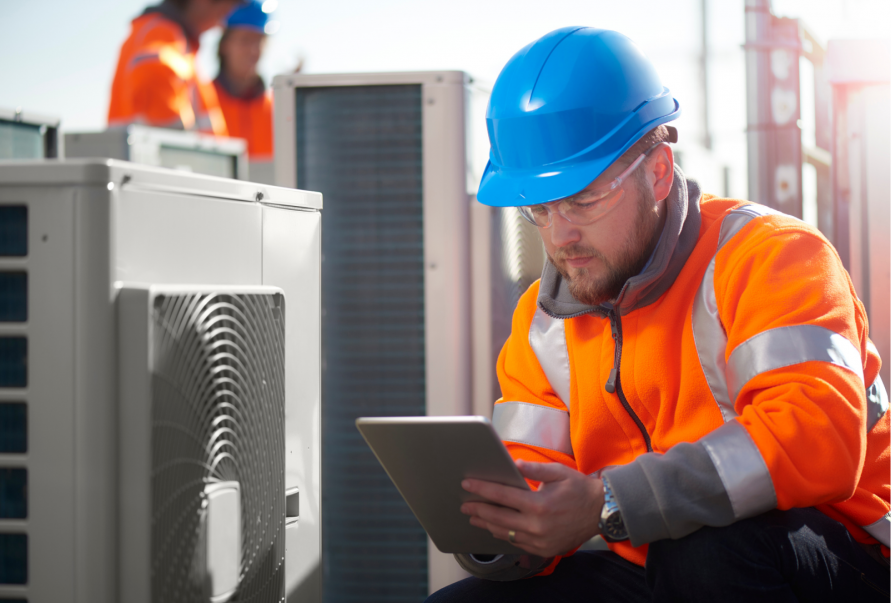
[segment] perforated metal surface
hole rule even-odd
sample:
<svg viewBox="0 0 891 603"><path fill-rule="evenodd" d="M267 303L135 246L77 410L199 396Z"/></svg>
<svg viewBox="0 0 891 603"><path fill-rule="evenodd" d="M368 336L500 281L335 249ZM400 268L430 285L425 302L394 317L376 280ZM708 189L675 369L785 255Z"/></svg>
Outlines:
<svg viewBox="0 0 891 603"><path fill-rule="evenodd" d="M181 294L155 297L152 315L152 600L156 602L207 602L204 558L201 543L205 484L218 481L237 481L241 486L242 540L240 584L232 601L277 602L284 596L284 321L281 295Z"/></svg>
<svg viewBox="0 0 891 603"><path fill-rule="evenodd" d="M501 271L508 294L510 315L521 297L533 282L540 278L545 261L545 254L541 238L536 228L522 217L514 207L500 209L500 235L502 264Z"/></svg>
<svg viewBox="0 0 891 603"><path fill-rule="evenodd" d="M297 88L297 187L322 192L325 202L322 237L323 443L324 596L326 601L421 601L427 594L427 536L357 431L354 422L358 416L425 415L426 408L422 142L422 101L420 84L305 88Z"/></svg>

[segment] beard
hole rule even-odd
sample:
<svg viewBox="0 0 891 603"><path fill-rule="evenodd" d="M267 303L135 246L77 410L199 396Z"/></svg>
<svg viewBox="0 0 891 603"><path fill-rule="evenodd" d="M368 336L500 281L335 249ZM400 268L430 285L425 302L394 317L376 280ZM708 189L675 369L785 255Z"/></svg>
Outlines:
<svg viewBox="0 0 891 603"><path fill-rule="evenodd" d="M657 230L659 223L659 214L654 210L655 199L652 189L633 178L635 188L638 195L637 213L634 227L623 242L610 253L610 257L595 248L576 244L570 245L556 249L554 256L548 255L548 259L566 281L570 292L576 300L587 305L595 306L616 299L627 281L641 272L646 264L657 242ZM566 266L566 258L591 256L600 260L603 265L603 272L594 275L589 268L577 269L574 277L570 276Z"/></svg>

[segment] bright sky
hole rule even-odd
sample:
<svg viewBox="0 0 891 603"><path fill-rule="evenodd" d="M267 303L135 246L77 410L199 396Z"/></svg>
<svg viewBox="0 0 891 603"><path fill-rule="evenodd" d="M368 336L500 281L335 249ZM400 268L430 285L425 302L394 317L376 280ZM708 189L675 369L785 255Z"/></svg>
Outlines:
<svg viewBox="0 0 891 603"><path fill-rule="evenodd" d="M616 29L635 39L655 63L662 79L681 103L684 114L677 125L688 142L700 136L701 91L697 61L701 43L700 20L702 0L547 0L451 0L442 3L429 0L280 0L276 16L281 28L271 39L261 67L266 78L290 70L303 57L305 73L455 69L465 70L481 81L492 83L508 58L525 44L558 27L576 24ZM0 0L0 107L14 108L61 117L65 131L94 130L104 128L109 90L119 46L128 34L130 20L142 12L147 0ZM710 113L719 162L736 165L744 158L745 94L743 43L744 39L744 0L707 0L711 58ZM775 14L802 18L819 39L840 38L888 37L891 26L891 0L772 0ZM215 50L219 32L210 32L204 36L200 62L205 76L212 77L216 74ZM742 183L745 174L737 174L733 188Z"/></svg>

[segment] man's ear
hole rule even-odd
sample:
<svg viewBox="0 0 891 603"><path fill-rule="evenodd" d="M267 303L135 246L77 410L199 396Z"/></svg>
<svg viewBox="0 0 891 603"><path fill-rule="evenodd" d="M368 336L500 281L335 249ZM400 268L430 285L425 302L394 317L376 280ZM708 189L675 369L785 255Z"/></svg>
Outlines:
<svg viewBox="0 0 891 603"><path fill-rule="evenodd" d="M669 194L673 184L674 172L674 167L673 152L670 145L666 144L662 144L658 148L653 150L651 156L651 162L649 170L655 199L660 201L666 198Z"/></svg>

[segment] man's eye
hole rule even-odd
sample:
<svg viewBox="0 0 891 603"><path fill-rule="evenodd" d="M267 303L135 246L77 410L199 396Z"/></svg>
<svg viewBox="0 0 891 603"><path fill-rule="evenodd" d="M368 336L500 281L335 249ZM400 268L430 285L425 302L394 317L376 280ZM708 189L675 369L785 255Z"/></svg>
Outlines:
<svg viewBox="0 0 891 603"><path fill-rule="evenodd" d="M603 199L597 199L590 201L586 202L578 201L572 203L570 210L576 210L583 211L591 208L597 205Z"/></svg>
<svg viewBox="0 0 891 603"><path fill-rule="evenodd" d="M615 191L608 191L610 192L594 194L584 197L572 202L570 209L584 211L592 208L614 195Z"/></svg>
<svg viewBox="0 0 891 603"><path fill-rule="evenodd" d="M535 215L543 215L547 214L547 209L542 205L531 206L531 212Z"/></svg>

